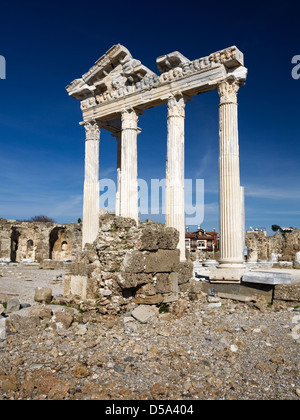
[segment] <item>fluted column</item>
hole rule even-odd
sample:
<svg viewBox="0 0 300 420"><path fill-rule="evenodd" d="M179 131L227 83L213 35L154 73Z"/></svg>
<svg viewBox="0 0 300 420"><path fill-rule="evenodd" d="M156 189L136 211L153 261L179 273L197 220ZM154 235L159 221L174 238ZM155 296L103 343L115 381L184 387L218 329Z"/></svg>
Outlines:
<svg viewBox="0 0 300 420"><path fill-rule="evenodd" d="M82 238L82 247L83 249L86 243L92 243L96 238L99 228L99 153L100 129L96 121L89 121L84 124L86 134L85 147L85 169L84 188L83 211Z"/></svg>
<svg viewBox="0 0 300 420"><path fill-rule="evenodd" d="M168 129L167 146L166 177L165 205L166 221L166 226L176 228L179 232L179 240L178 247L180 251L180 260L185 262L185 219L184 196L184 131L185 109L185 102L181 94L177 96L171 96L168 101L168 108L167 125Z"/></svg>
<svg viewBox="0 0 300 420"><path fill-rule="evenodd" d="M115 212L116 216L120 216L121 213L120 208L120 199L121 179L121 132L118 132L114 134L114 135L117 141L117 179L116 198L116 207Z"/></svg>
<svg viewBox="0 0 300 420"><path fill-rule="evenodd" d="M139 130L137 126L138 120L138 113L133 109L122 111L121 119L122 123L121 144L121 155L120 188L120 216L127 217L134 219L138 224L138 193L137 170L137 137Z"/></svg>
<svg viewBox="0 0 300 420"><path fill-rule="evenodd" d="M241 186L241 223L242 249L242 258L244 262L245 260L245 197L244 186Z"/></svg>
<svg viewBox="0 0 300 420"><path fill-rule="evenodd" d="M242 245L242 235L241 228L242 224L241 217L241 196L240 181L239 158L238 124L237 105L237 94L239 87L239 82L234 78L230 78L221 82L218 87L220 99L219 112L219 207L220 229L220 263L219 268L243 268Z"/></svg>

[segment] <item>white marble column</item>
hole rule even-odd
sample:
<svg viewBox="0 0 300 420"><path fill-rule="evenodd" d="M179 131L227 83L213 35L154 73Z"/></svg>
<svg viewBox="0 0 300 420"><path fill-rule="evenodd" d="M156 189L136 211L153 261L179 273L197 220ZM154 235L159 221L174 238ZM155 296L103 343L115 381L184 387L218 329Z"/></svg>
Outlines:
<svg viewBox="0 0 300 420"><path fill-rule="evenodd" d="M239 82L234 78L230 78L221 82L218 87L220 99L219 112L219 207L220 229L220 263L219 268L239 269L243 268L242 245L241 214L242 216L239 159L238 121L237 106L237 94L239 87Z"/></svg>
<svg viewBox="0 0 300 420"><path fill-rule="evenodd" d="M116 216L120 216L121 212L120 207L120 198L121 178L121 131L113 134L115 136L117 143L117 179L116 198L116 207L115 212Z"/></svg>
<svg viewBox="0 0 300 420"><path fill-rule="evenodd" d="M83 249L86 243L91 243L96 239L99 228L99 153L100 129L96 121L89 121L84 124L86 134L85 147L85 169L84 188L83 211L82 238L82 247Z"/></svg>
<svg viewBox="0 0 300 420"><path fill-rule="evenodd" d="M166 226L176 228L179 232L179 242L177 247L180 251L180 260L185 262L185 218L184 195L184 131L185 109L185 102L181 94L177 96L171 96L168 101L168 108L167 125L168 129L167 146L166 177L165 206L166 220Z"/></svg>
<svg viewBox="0 0 300 420"><path fill-rule="evenodd" d="M244 262L245 260L245 219L245 195L244 186L242 186L240 187L241 191L241 226L242 244L242 256Z"/></svg>
<svg viewBox="0 0 300 420"><path fill-rule="evenodd" d="M134 219L138 224L138 192L137 169L137 136L140 131L137 126L138 120L138 113L133 109L122 111L121 119L122 123L121 142L121 160L120 183L120 216L127 217Z"/></svg>

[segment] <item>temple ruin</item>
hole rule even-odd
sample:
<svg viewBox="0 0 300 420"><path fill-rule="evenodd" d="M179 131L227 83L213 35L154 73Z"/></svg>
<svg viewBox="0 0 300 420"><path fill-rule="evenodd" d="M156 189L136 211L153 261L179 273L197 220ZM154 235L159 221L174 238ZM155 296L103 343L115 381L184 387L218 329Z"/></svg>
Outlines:
<svg viewBox="0 0 300 420"><path fill-rule="evenodd" d="M81 224L77 224L73 223L61 225L49 222L23 222L11 220L0 219L0 261L22 262L23 261L41 263L45 264L45 261L74 261L78 252L81 248L82 235L81 228Z"/></svg>
<svg viewBox="0 0 300 420"><path fill-rule="evenodd" d="M117 154L117 174L116 215L133 219L138 223L137 145L137 137L140 131L138 125L139 115L149 108L167 104L167 139L165 225L179 230L178 248L180 253L180 261L185 261L184 159L184 137L185 103L196 95L217 89L220 97L219 112L219 193L220 217L220 266L211 277L211 281L221 281L240 282L244 267L243 262L243 230L239 160L237 98L238 90L246 81L247 70L244 66L243 54L234 46L191 61L177 51L158 57L156 61L159 75L147 68L138 60L133 58L127 48L119 44L114 46L100 58L88 72L68 85L66 89L70 96L80 101L83 119L80 124L84 126L86 135L85 148L85 166L82 247L96 239L99 229L99 153L100 131L104 129L110 131L118 143Z"/></svg>

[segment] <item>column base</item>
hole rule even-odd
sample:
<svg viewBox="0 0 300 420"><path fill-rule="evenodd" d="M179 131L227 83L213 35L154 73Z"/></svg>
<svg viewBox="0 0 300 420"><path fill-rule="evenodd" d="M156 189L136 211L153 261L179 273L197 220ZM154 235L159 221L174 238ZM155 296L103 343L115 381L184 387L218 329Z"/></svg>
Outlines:
<svg viewBox="0 0 300 420"><path fill-rule="evenodd" d="M231 267L221 267L211 270L209 276L211 284L212 283L241 283L242 279L243 276L246 270L247 270L246 267L241 264L239 266L235 265L237 266L232 265Z"/></svg>

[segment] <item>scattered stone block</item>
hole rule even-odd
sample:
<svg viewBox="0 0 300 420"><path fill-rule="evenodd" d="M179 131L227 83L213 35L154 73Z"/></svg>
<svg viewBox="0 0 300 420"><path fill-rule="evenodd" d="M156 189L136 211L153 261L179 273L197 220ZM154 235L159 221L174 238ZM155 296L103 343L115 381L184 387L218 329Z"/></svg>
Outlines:
<svg viewBox="0 0 300 420"><path fill-rule="evenodd" d="M20 303L19 299L15 298L11 299L10 298L7 302L7 307L5 312L8 313L14 312L19 310L20 308Z"/></svg>
<svg viewBox="0 0 300 420"><path fill-rule="evenodd" d="M46 319L50 320L52 316L52 310L50 307L44 306L43 307L39 306L33 306L35 307L31 307L29 311L29 316L37 316L41 319Z"/></svg>
<svg viewBox="0 0 300 420"><path fill-rule="evenodd" d="M51 302L52 294L52 289L47 287L37 287L35 290L34 300L37 302L44 303L49 303Z"/></svg>
<svg viewBox="0 0 300 420"><path fill-rule="evenodd" d="M56 311L51 320L51 325L55 324L57 328L59 328L68 329L72 323L73 321L73 317L70 313L63 311L58 311L57 313Z"/></svg>
<svg viewBox="0 0 300 420"><path fill-rule="evenodd" d="M0 340L5 340L6 338L6 318L0 318Z"/></svg>
<svg viewBox="0 0 300 420"><path fill-rule="evenodd" d="M222 305L222 303L220 302L211 302L213 303L209 303L208 308L213 308L211 309L216 308L223 306Z"/></svg>
<svg viewBox="0 0 300 420"><path fill-rule="evenodd" d="M179 300L175 302L170 305L169 312L173 314L175 317L180 318L183 316L187 309L189 304L188 301L187 301L183 299L179 299Z"/></svg>
<svg viewBox="0 0 300 420"><path fill-rule="evenodd" d="M139 322L146 323L156 318L156 315L154 311L150 308L148 306L140 305L132 311L132 315L135 319L139 321Z"/></svg>

